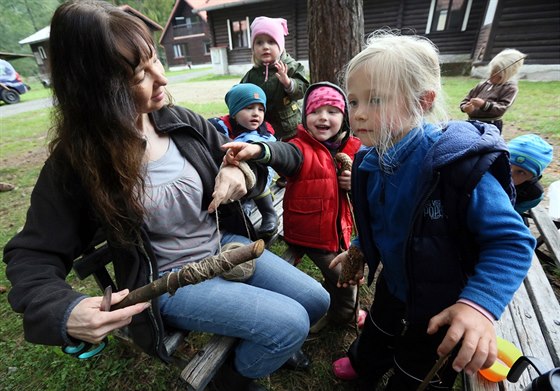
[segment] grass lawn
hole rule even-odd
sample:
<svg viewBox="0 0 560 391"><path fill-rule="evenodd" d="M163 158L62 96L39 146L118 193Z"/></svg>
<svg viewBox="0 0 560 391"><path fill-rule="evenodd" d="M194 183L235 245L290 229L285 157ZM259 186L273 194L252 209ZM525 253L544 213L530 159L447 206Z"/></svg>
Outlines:
<svg viewBox="0 0 560 391"><path fill-rule="evenodd" d="M174 367L168 367L157 360L132 350L111 337L109 346L99 355L91 359L80 361L62 353L59 347L50 347L30 344L24 341L21 316L13 311L7 301L10 284L5 275L5 266L3 261L0 265L0 381L0 390L101 390L179 390L182 385L177 381L179 373ZM0 119L0 181L6 181L17 185L16 190L0 194L0 248L4 248L6 243L24 223L30 194L45 157L44 147L46 143L50 119L49 108L29 113ZM521 81L519 97L504 118L504 137L508 139L519 134L531 132L538 133L555 146L555 162L559 162L560 146L560 82L531 82ZM273 390L351 390L352 386L336 381L331 374L331 362L342 355L355 336L353 329L326 329L319 338L305 343L304 349L313 359L312 369L305 373L280 370L262 382ZM458 110L458 103L478 81L467 77L448 77L443 80L452 119L466 119L465 115ZM223 107L205 103L180 102L207 117L223 111ZM80 281L71 273L68 280L75 289L91 294L99 294L94 281ZM554 163L545 173L543 181L546 185L560 178L558 163ZM48 91L39 84L21 98L37 99L48 96ZM311 263L305 260L299 267L319 279L320 275ZM206 336L199 336L192 339L191 346L183 354L190 355ZM368 288L362 287L361 294L365 303L371 300Z"/></svg>

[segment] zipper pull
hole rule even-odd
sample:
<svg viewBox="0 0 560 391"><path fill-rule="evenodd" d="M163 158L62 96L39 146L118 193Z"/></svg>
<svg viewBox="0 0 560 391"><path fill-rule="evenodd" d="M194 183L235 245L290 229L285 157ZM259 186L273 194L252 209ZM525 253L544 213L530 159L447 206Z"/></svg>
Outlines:
<svg viewBox="0 0 560 391"><path fill-rule="evenodd" d="M401 321L402 327L401 336L405 336L404 335L408 329L409 323L407 320L403 318Z"/></svg>

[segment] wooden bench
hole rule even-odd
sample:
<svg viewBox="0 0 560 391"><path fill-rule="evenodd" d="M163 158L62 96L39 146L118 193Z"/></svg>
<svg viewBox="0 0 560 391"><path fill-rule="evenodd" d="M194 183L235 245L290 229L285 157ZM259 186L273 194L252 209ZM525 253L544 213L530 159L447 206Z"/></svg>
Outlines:
<svg viewBox="0 0 560 391"><path fill-rule="evenodd" d="M542 205L539 205L529 211L530 216L535 224L540 233L540 237L537 240L537 247L535 251L540 259L555 265L560 269L560 222L554 221ZM539 249L542 244L546 244L552 256L549 256Z"/></svg>
<svg viewBox="0 0 560 391"><path fill-rule="evenodd" d="M541 360L546 367L550 369L560 366L560 305L544 272L539 260L535 254L532 261L532 265L527 276L499 321L496 324L497 335L513 343L526 356L532 356ZM517 383L511 383L506 380L496 383L488 381L479 374L472 377L466 377L465 391L504 391L523 390L539 374L530 366Z"/></svg>
<svg viewBox="0 0 560 391"><path fill-rule="evenodd" d="M182 368L180 378L185 382L187 391L203 391L236 345L236 338L218 335L212 335L208 342L185 364L183 359L174 359L174 363ZM74 271L81 280L93 276L101 290L110 284L115 291L116 286L107 267L111 262L108 249L105 243L99 243L86 251L83 256L74 261ZM282 216L283 210L282 206L284 189L272 184L271 189L274 196L274 204L280 223L278 231L267 243L268 248L282 238ZM184 343L189 333L177 331L170 331L165 335L164 342L167 351L172 355ZM262 218L258 210L255 206L250 213L250 220L257 228ZM114 336L134 346L128 337L125 329L113 331ZM287 252L283 254L285 260L293 264L293 256Z"/></svg>

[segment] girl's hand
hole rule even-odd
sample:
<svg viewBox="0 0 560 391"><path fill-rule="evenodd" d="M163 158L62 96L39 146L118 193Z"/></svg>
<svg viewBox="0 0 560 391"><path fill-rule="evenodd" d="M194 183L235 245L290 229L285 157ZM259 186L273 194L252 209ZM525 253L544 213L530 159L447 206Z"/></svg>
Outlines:
<svg viewBox="0 0 560 391"><path fill-rule="evenodd" d="M224 164L220 169L216 177L214 191L212 195L212 200L208 208L208 212L212 213L217 209L220 204L229 203L238 200L244 196L247 192L246 182L244 173L237 166Z"/></svg>
<svg viewBox="0 0 560 391"><path fill-rule="evenodd" d="M230 142L222 145L222 149L227 150L224 160L227 164L233 165L237 165L239 161L244 161L259 157L262 153L262 147L257 144L241 142Z"/></svg>
<svg viewBox="0 0 560 391"><path fill-rule="evenodd" d="M485 105L485 101L483 99L479 98L472 98L470 101L470 102L474 107L479 109Z"/></svg>
<svg viewBox="0 0 560 391"><path fill-rule="evenodd" d="M287 74L288 70L288 68L286 64L281 61L278 61L274 63L274 64L277 70L276 76L284 87L286 89L290 88L291 82L291 81Z"/></svg>
<svg viewBox="0 0 560 391"><path fill-rule="evenodd" d="M352 271L348 272L354 277L350 277L347 281L341 281L342 275L347 273L343 273L342 270L347 268L348 264L350 261L348 251L345 251L336 256L331 262L328 269L334 269L339 270L339 280L337 283L337 287L341 288L345 288L351 285L356 285L363 279L364 275L364 264L358 265L354 265L358 267L351 267Z"/></svg>
<svg viewBox="0 0 560 391"><path fill-rule="evenodd" d="M350 191L351 189L351 172L347 170L343 170L338 177L338 182L339 188L346 191Z"/></svg>
<svg viewBox="0 0 560 391"><path fill-rule="evenodd" d="M489 367L493 364L497 357L497 346L495 329L493 323L485 316L474 308L466 304L460 303L456 303L430 319L427 334L434 334L442 326L449 325L449 328L442 342L438 347L437 352L440 357L448 354L460 341L462 344L457 356L453 362L453 369L458 372L464 369L468 375L474 375L479 369Z"/></svg>
<svg viewBox="0 0 560 391"><path fill-rule="evenodd" d="M471 114L475 109L475 108L472 103L469 102L464 105L463 105L462 109L464 113Z"/></svg>
<svg viewBox="0 0 560 391"><path fill-rule="evenodd" d="M102 296L96 296L83 299L74 307L69 316L67 323L67 334L76 339L94 344L100 343L111 331L128 325L131 321L133 316L140 313L150 306L150 303L140 303L110 312L100 311ZM121 302L130 292L126 289L112 294L111 301L111 305Z"/></svg>

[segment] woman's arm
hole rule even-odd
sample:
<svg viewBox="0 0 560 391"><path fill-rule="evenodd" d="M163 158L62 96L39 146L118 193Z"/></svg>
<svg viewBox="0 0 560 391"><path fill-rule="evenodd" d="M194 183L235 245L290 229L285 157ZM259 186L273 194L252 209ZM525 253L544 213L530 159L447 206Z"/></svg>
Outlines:
<svg viewBox="0 0 560 391"><path fill-rule="evenodd" d="M72 180L63 184L57 177L54 166L49 159L40 174L31 196L31 203L23 229L9 241L4 249L4 262L7 263L6 274L12 285L7 299L15 311L23 314L23 323L26 341L50 345L60 345L70 342L65 330L67 319L72 308L85 298L84 294L74 291L65 279L72 267L73 261L84 249L92 239L96 228L90 217L90 212L85 205L87 197Z"/></svg>

